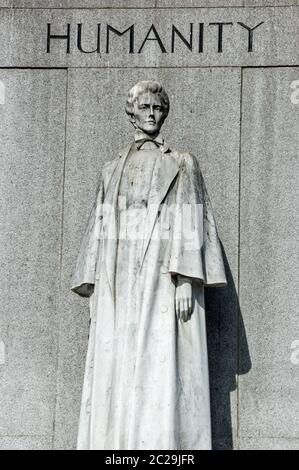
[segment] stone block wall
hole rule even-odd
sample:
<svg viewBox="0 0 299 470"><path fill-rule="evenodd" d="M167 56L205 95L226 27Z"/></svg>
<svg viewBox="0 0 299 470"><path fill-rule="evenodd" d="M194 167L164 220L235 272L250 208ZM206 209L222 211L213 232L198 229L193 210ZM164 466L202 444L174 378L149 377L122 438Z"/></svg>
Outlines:
<svg viewBox="0 0 299 470"><path fill-rule="evenodd" d="M75 447L88 332L88 300L79 298L70 291L70 281L81 237L95 194L99 172L103 163L117 156L119 149L132 139L132 130L124 111L125 92L140 79L156 78L164 84L171 100L171 110L162 135L177 148L192 151L198 158L213 205L225 254L228 288L206 290L213 439L214 449L299 449L299 404L298 251L299 49L298 44L299 0L125 0L0 0L0 197L0 283L0 449L71 449Z"/></svg>

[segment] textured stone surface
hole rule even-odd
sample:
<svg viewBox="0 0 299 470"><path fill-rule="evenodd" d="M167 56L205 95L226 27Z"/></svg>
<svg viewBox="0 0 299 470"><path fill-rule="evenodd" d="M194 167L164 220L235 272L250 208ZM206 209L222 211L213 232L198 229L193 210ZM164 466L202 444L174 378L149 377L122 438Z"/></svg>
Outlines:
<svg viewBox="0 0 299 470"><path fill-rule="evenodd" d="M240 379L239 404L239 431L244 443L246 437L298 438L299 432L298 416L299 412L298 392L299 384L299 367L291 361L291 343L299 338L298 317L298 247L297 236L299 228L298 205L299 170L298 166L299 130L298 104L292 103L291 83L299 77L299 68L277 68L262 70L245 70L243 79L241 211L240 266L240 303L246 326L253 362L251 372Z"/></svg>
<svg viewBox="0 0 299 470"><path fill-rule="evenodd" d="M298 157L298 105L290 103L291 81L299 79L299 68L244 70L241 184L241 314L237 323L238 219L238 162L240 71L236 69L182 69L174 67L299 65L298 9L285 6L299 4L299 0L157 0L158 11L152 10L156 0L0 0L0 66L47 66L108 67L172 66L168 69L69 70L68 129L61 295L59 281L59 254L61 238L65 87L66 70L0 70L0 78L6 86L6 106L1 105L0 212L0 240L1 285L0 343L5 346L5 355L0 357L0 449L51 449L56 381L56 364L58 360L55 448L71 448L75 446L85 355L88 337L88 302L75 297L69 290L70 278L102 163L132 135L132 130L119 113L127 89L139 79L153 76L162 79L170 93L172 109L165 135L181 149L184 142L198 155L209 190L227 257L228 290L206 291L214 447L225 449L232 447L232 430L237 424L236 372L247 374L240 378L238 418L240 438L234 442L239 449L298 449L298 365L291 363L292 341L299 339L297 315L298 305L298 277L295 240L298 232L296 168ZM155 42L147 43L142 54L128 54L128 38L112 37L110 55L83 54L75 51L74 25L83 23L84 47L94 49L97 22L108 23L120 30L136 23L136 53L151 24L155 24L168 53L163 55ZM171 24L175 25L187 37L190 22L205 23L204 53L198 54L197 33L195 28L195 52L191 52L177 39L175 54L170 53ZM67 22L72 24L71 55L54 42L51 55L46 53L47 22L53 23L53 32L63 33ZM262 21L266 22L256 33L254 53L246 53L247 32L237 25L237 20L252 26ZM207 24L214 21L232 21L235 26L224 28L223 53L217 53L217 30ZM116 88L115 109L111 109L111 86ZM193 125L187 125L183 116L188 116ZM105 50L105 29L101 48ZM130 10L134 5L145 9ZM120 131L116 134L111 123Z"/></svg>
<svg viewBox="0 0 299 470"><path fill-rule="evenodd" d="M244 6L261 7L265 6L269 6L276 7L281 6L298 5L299 1L297 0L244 0Z"/></svg>
<svg viewBox="0 0 299 470"><path fill-rule="evenodd" d="M0 7L9 7L13 6L13 0L0 0Z"/></svg>
<svg viewBox="0 0 299 470"><path fill-rule="evenodd" d="M298 0L185 0L184 2L181 0L48 0L46 3L45 0L0 0L0 7L13 6L19 8L64 8L78 8L82 9L95 8L152 8L156 6L158 8L177 8L200 7L210 8L223 7L229 7L252 6L258 7L263 6L279 6L298 5Z"/></svg>
<svg viewBox="0 0 299 470"><path fill-rule="evenodd" d="M0 450L52 450L52 438L43 436L24 437L24 436L7 437L3 436L5 437L0 437Z"/></svg>
<svg viewBox="0 0 299 470"><path fill-rule="evenodd" d="M168 91L171 102L171 111L163 132L168 141L178 148L191 150L199 158L212 200L226 254L237 284L238 190L239 125L240 72L232 69L228 75L225 70L182 70L175 72L171 69L157 70L73 70L69 72L68 94L67 143L64 222L63 283L61 298L62 321L61 326L55 446L59 448L72 448L75 444L88 330L88 301L77 298L70 290L71 276L77 256L80 240L94 197L99 173L102 163L115 157L121 147L133 138L133 130L124 111L125 96L129 88L139 80L154 76L162 81ZM210 361L213 404L213 417L214 445L219 447L228 435L231 441L231 418L230 393L235 387L234 376L236 369L236 312L234 284L230 273L230 286L210 299L209 317ZM230 126L225 126L229 115Z"/></svg>
<svg viewBox="0 0 299 470"><path fill-rule="evenodd" d="M239 445L239 449L244 450L299 450L299 439L267 438L244 438L246 439L241 439Z"/></svg>
<svg viewBox="0 0 299 470"><path fill-rule="evenodd" d="M1 200L0 213L1 233L0 237L1 289L0 297L2 330L0 335L6 346L5 364L1 366L0 394L1 398L0 417L0 436L22 435L24 439L29 436L51 434L53 426L56 380L57 342L58 336L56 298L59 288L59 273L62 206L62 184L64 145L64 123L66 71L32 70L7 70L1 69L0 79L5 85L5 104L0 106L0 127L1 139L0 158Z"/></svg>
<svg viewBox="0 0 299 470"><path fill-rule="evenodd" d="M295 7L283 7L279 8L241 8L155 9L120 10L68 10L4 9L0 10L0 42L3 46L0 50L0 59L2 66L59 66L98 67L117 66L130 67L139 66L197 66L297 65L299 61L299 50L297 40L299 9ZM111 36L109 54L106 53L106 22L122 32L135 23L135 53L129 53L129 37L127 32L124 37ZM190 23L194 23L194 43L192 53L180 39L176 37L174 53L171 52L172 23L188 38L190 31ZM97 24L101 22L101 53L83 53L78 50L76 44L77 26L79 22L83 24L83 49L88 51L96 49ZM47 23L51 23L51 34L66 34L68 22L70 26L70 53L66 53L66 40L51 40L51 52L47 54ZM231 26L226 26L223 35L223 53L218 53L218 27L208 24L216 21L233 22ZM138 53L153 23L167 52L163 53L157 41L147 41L140 53ZM248 52L248 31L237 22L241 22L252 27L265 22L254 31L253 53ZM204 36L203 53L198 52L199 23L204 23Z"/></svg>
<svg viewBox="0 0 299 470"><path fill-rule="evenodd" d="M210 7L214 8L215 7L230 7L243 6L243 0L183 0L157 0L157 7L170 7L168 8L175 7L183 8L190 7L206 7L206 8Z"/></svg>
<svg viewBox="0 0 299 470"><path fill-rule="evenodd" d="M155 6L155 0L47 0L45 3L45 0L12 0L15 7L42 8L80 8L81 9L96 8L151 8Z"/></svg>

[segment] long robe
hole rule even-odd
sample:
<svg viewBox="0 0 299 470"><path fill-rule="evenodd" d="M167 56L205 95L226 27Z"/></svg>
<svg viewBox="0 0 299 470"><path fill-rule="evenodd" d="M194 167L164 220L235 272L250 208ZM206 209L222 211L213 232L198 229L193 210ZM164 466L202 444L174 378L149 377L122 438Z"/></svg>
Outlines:
<svg viewBox="0 0 299 470"><path fill-rule="evenodd" d="M128 145L115 160L104 165L97 194L82 241L71 289L82 296L89 297L91 322L81 406L77 449L153 449L170 450L211 449L211 437L209 383L204 296L204 285L222 286L227 285L220 243L210 203L196 158L188 153L182 153L172 149L164 142L155 161L151 177L143 182L148 188L145 214L141 224L142 238L130 245L131 260L127 266L129 277L126 285L125 265L120 257L120 246L126 251L127 241L120 240L120 188L126 160L136 150L135 143ZM176 274L192 278L193 308L190 320L186 322L179 320L175 311ZM192 236L183 234L185 226L191 228Z"/></svg>

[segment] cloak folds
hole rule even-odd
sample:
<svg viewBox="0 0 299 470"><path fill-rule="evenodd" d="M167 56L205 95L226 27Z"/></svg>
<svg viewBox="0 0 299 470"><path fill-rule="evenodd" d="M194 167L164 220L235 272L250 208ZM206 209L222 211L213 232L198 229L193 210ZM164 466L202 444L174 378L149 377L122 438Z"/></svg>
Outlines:
<svg viewBox="0 0 299 470"><path fill-rule="evenodd" d="M82 241L72 282L72 290L82 296L89 297L91 322L81 406L77 449L153 449L170 450L211 449L209 385L204 299L204 286L226 286L226 279L220 244L211 206L195 156L173 150L164 142L150 178L143 182L149 185L146 216L142 224L144 232L138 247L138 254L131 257L136 266L126 265L128 283L115 282L124 266L119 252L118 191L126 159L135 144L128 145L118 158L104 165L95 203L92 209ZM178 319L175 310L175 285L177 273L192 278L193 312L190 320L184 323ZM129 251L138 245L124 245ZM114 208L107 212L104 207Z"/></svg>

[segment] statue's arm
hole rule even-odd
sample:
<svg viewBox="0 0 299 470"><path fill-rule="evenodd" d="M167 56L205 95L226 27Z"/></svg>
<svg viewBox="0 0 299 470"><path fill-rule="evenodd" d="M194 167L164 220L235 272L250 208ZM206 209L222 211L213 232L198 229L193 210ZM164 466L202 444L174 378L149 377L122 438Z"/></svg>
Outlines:
<svg viewBox="0 0 299 470"><path fill-rule="evenodd" d="M94 290L96 266L98 259L98 254L100 233L101 223L100 210L102 206L104 191L103 181L101 175L96 192L96 198L92 207L81 243L75 269L73 274L71 288L72 291L83 297L89 297L93 294Z"/></svg>

